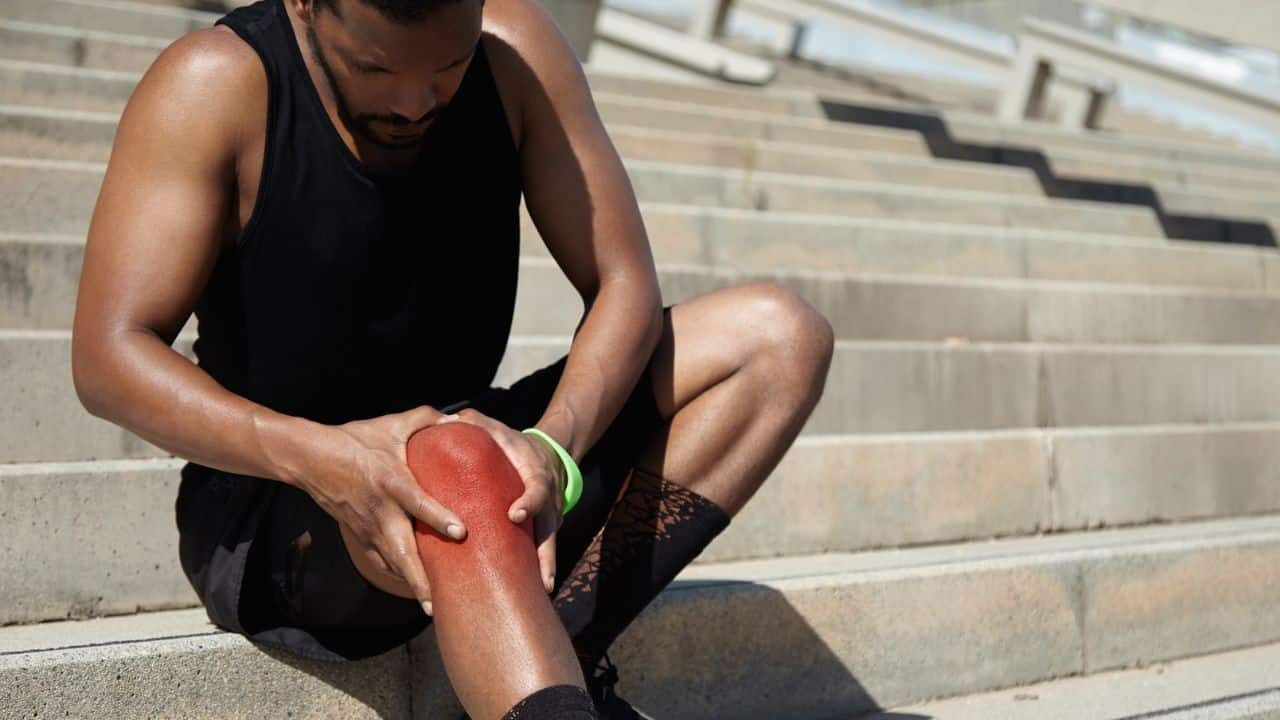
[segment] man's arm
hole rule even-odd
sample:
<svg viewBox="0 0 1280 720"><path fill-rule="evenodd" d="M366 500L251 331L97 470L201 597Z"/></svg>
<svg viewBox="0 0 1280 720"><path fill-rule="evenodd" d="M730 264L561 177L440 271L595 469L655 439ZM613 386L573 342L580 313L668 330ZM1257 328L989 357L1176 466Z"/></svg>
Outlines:
<svg viewBox="0 0 1280 720"><path fill-rule="evenodd" d="M583 299L586 313L575 335L561 380L537 426L557 440L578 460L592 447L617 415L660 340L663 323L663 305L650 247L631 183L595 107L582 67L547 12L533 0L491 0L502 19L496 32L504 42L502 61L519 69L521 89L521 160L525 198L528 210L550 252Z"/></svg>
<svg viewBox="0 0 1280 720"><path fill-rule="evenodd" d="M293 448L313 437L308 421L276 413L229 391L169 346L190 315L210 275L235 210L235 169L246 117L257 108L265 118L266 76L252 49L225 29L208 29L182 37L162 53L141 80L125 108L89 230L78 293L72 340L73 381L80 400L89 412L124 427L174 454L214 468L294 483Z"/></svg>

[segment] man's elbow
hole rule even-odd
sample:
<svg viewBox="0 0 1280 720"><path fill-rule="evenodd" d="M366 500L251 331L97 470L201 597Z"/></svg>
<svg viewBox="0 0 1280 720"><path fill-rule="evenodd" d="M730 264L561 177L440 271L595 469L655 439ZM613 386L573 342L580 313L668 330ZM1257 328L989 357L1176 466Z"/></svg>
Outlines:
<svg viewBox="0 0 1280 720"><path fill-rule="evenodd" d="M106 390L109 384L106 357L102 341L92 340L83 333L75 332L72 337L71 358L72 379L77 398L87 412L96 417L108 419L109 409Z"/></svg>
<svg viewBox="0 0 1280 720"><path fill-rule="evenodd" d="M77 398L84 409L92 416L103 418L105 410L98 398L96 374L93 368L84 359L79 359L73 351L72 360L72 376L73 384Z"/></svg>

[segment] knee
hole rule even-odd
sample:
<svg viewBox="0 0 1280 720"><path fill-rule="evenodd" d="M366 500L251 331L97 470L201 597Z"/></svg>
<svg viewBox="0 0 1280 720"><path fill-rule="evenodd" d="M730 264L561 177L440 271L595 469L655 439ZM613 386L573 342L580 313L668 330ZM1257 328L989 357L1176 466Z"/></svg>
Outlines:
<svg viewBox="0 0 1280 720"><path fill-rule="evenodd" d="M835 337L833 327L826 317L795 291L773 282L758 282L746 287L752 295L747 312L756 319L756 327L760 328L760 342L756 353L760 362L766 364L771 380L790 379L796 387L806 395L814 397L820 395L833 357Z"/></svg>
<svg viewBox="0 0 1280 720"><path fill-rule="evenodd" d="M467 529L467 535L461 542L430 532L435 547L456 551L484 553L493 550L499 550L522 537L532 540L532 517L520 523L513 523L508 514L510 506L524 493L524 481L504 451L485 428L466 422L453 422L427 427L411 436L406 446L406 460L420 487L434 500L461 518ZM465 419L469 411L458 413Z"/></svg>
<svg viewBox="0 0 1280 720"><path fill-rule="evenodd" d="M531 517L517 524L508 517L509 506L524 493L524 484L517 470L487 429L465 422L452 422L426 428L410 437L405 453L411 469L425 491L459 516L467 527L467 536L460 542L433 532L418 535L418 550L432 590L432 602L437 616L457 618L457 627L470 627L486 618L519 608L519 615L531 617L540 607L554 618L541 576Z"/></svg>

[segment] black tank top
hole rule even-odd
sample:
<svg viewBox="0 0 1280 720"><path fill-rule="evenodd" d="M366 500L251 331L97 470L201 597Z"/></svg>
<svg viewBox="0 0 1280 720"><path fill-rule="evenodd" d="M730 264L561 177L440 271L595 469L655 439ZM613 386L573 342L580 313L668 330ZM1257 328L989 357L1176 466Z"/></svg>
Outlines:
<svg viewBox="0 0 1280 720"><path fill-rule="evenodd" d="M427 130L416 164L407 171L382 177L367 171L343 142L321 103L281 0L259 0L219 19L256 50L266 70L269 98L264 162L254 209L239 238L222 252L196 308L199 335L193 346L198 365L228 390L282 413L334 424L401 411L423 404L441 407L477 394L491 385L509 339L517 284L521 187L518 156L482 43L451 102ZM188 463L183 468L177 509L183 567L217 623L242 631L235 614L244 554L262 507L278 483Z"/></svg>
<svg viewBox="0 0 1280 720"><path fill-rule="evenodd" d="M520 169L506 117L481 44L448 108L428 128L416 166L395 176L374 176L363 167L338 135L310 78L281 0L262 0L219 19L256 48L267 69L270 107L264 165L254 210L234 250L222 256L198 308L199 337L194 346L200 366L233 391L280 412L332 424L404 410L424 403L440 407L490 387L509 338L515 299L519 250Z"/></svg>

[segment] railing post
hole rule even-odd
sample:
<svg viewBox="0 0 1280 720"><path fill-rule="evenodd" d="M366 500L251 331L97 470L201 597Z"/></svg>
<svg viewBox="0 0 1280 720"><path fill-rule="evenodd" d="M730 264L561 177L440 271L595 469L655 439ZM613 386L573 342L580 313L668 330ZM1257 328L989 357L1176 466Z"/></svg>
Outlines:
<svg viewBox="0 0 1280 720"><path fill-rule="evenodd" d="M702 0L697 5L693 19L689 29L689 34L700 39L711 41L723 36L726 22L733 0Z"/></svg>
<svg viewBox="0 0 1280 720"><path fill-rule="evenodd" d="M1019 37L1019 48L1013 64L1006 77L1005 86L1001 95L997 115L1000 120L1007 122L1016 122L1041 115L1041 109L1052 74L1052 67L1042 56L1036 47L1036 43L1025 36Z"/></svg>

